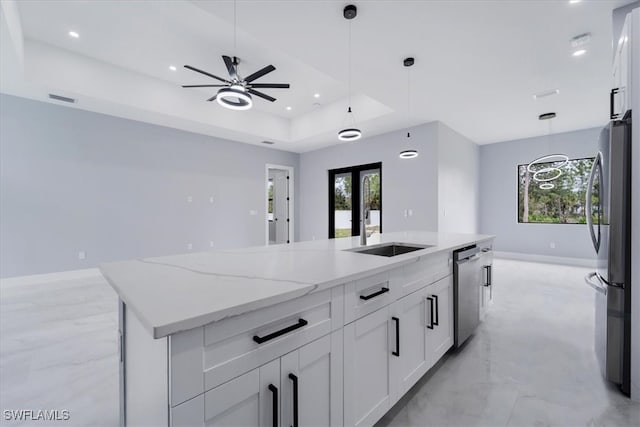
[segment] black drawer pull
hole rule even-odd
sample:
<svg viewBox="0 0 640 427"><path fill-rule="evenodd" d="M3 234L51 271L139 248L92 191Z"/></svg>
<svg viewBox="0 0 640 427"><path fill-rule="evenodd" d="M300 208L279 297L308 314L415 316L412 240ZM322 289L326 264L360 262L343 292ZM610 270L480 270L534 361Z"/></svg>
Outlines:
<svg viewBox="0 0 640 427"><path fill-rule="evenodd" d="M439 324L439 311L438 296L436 295L432 295L433 298L435 302L435 321L432 321L432 324L436 326L440 325Z"/></svg>
<svg viewBox="0 0 640 427"><path fill-rule="evenodd" d="M485 287L489 287L492 285L491 272L491 265L486 265L482 267L486 270L486 281L484 285Z"/></svg>
<svg viewBox="0 0 640 427"><path fill-rule="evenodd" d="M611 90L610 95L610 119L613 120L618 118L620 114L615 113L614 110L614 103L615 95L619 92L619 88L615 88Z"/></svg>
<svg viewBox="0 0 640 427"><path fill-rule="evenodd" d="M429 301L430 305L430 324L427 325L427 328L432 329L434 329L434 301L432 297L427 297L426 299Z"/></svg>
<svg viewBox="0 0 640 427"><path fill-rule="evenodd" d="M258 335L253 336L253 339L256 343L261 344L265 342L283 335L300 328L305 326L309 323L304 319L300 318L296 324L289 326L278 331L272 333L263 337L257 336Z"/></svg>
<svg viewBox="0 0 640 427"><path fill-rule="evenodd" d="M392 317L392 318L396 323L395 327L396 331L396 350L392 352L393 356L400 357L400 322L398 317Z"/></svg>
<svg viewBox="0 0 640 427"><path fill-rule="evenodd" d="M389 292L389 288L385 287L383 287L378 291L369 295L360 295L360 299L365 300L365 301L373 298L383 294L387 292Z"/></svg>
<svg viewBox="0 0 640 427"><path fill-rule="evenodd" d="M278 407L279 409L278 400L278 388L272 384L269 384L268 388L272 393L272 408L273 416L272 414L273 423L273 427L279 427L278 418Z"/></svg>
<svg viewBox="0 0 640 427"><path fill-rule="evenodd" d="M293 389L293 425L290 427L299 427L298 403L298 378L294 373L289 373L288 377L292 381Z"/></svg>

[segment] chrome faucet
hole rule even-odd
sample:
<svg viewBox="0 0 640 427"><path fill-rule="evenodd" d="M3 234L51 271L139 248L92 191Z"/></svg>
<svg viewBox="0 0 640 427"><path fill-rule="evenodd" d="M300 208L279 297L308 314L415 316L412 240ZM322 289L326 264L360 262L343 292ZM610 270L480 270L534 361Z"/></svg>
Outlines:
<svg viewBox="0 0 640 427"><path fill-rule="evenodd" d="M360 232L360 244L365 247L367 243L366 226L369 221L370 224L370 180L369 175L365 175L362 181L362 202Z"/></svg>

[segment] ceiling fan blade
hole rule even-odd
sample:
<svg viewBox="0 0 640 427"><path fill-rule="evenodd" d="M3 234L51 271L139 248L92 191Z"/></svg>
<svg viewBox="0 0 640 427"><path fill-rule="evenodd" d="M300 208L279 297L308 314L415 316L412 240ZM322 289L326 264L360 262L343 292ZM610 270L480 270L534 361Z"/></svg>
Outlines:
<svg viewBox="0 0 640 427"><path fill-rule="evenodd" d="M229 74L232 79L237 79L237 71L232 59L228 56L224 55L222 57L224 61L227 68L227 70Z"/></svg>
<svg viewBox="0 0 640 427"><path fill-rule="evenodd" d="M274 98L261 92L248 88L247 91L248 92L254 95L262 98L267 100L271 102L273 102L277 99L275 98Z"/></svg>
<svg viewBox="0 0 640 427"><path fill-rule="evenodd" d="M257 83L259 84L250 84L249 87L254 88L277 88L286 89L290 88L290 84L274 83L261 83L263 84Z"/></svg>
<svg viewBox="0 0 640 427"><path fill-rule="evenodd" d="M211 102L209 101L213 101L217 98L217 94L212 97L206 100L208 101Z"/></svg>
<svg viewBox="0 0 640 427"><path fill-rule="evenodd" d="M228 83L230 84L231 82L227 80L217 76L204 71L188 65L184 65L184 67L191 70L202 74L213 78L223 82Z"/></svg>
<svg viewBox="0 0 640 427"><path fill-rule="evenodd" d="M226 87L229 85L182 85L183 88L190 88L207 87Z"/></svg>
<svg viewBox="0 0 640 427"><path fill-rule="evenodd" d="M261 77L275 70L275 68L273 65L269 65L258 71L246 77L244 80L248 83Z"/></svg>

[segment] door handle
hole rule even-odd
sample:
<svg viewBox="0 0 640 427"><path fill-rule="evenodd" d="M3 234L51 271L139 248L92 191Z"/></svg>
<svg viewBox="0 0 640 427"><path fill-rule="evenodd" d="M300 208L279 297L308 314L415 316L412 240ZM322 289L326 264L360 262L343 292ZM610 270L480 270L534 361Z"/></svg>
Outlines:
<svg viewBox="0 0 640 427"><path fill-rule="evenodd" d="M298 427L299 423L298 406L298 378L294 373L289 373L288 377L292 381L293 389L293 425L290 427Z"/></svg>
<svg viewBox="0 0 640 427"><path fill-rule="evenodd" d="M279 427L278 422L278 388L272 384L269 384L268 388L272 393L272 410L273 414L272 419L273 427Z"/></svg>
<svg viewBox="0 0 640 427"><path fill-rule="evenodd" d="M398 357L400 356L400 321L398 317L392 317L392 318L396 323L395 327L396 331L396 350L391 353L395 356Z"/></svg>
<svg viewBox="0 0 640 427"><path fill-rule="evenodd" d="M600 244L600 230L598 227L598 236L596 236L593 230L592 209L593 181L594 182L596 172L600 172L600 185L602 185L602 169L601 165L602 159L602 154L598 152L594 160L588 182L585 201L585 210L587 226L588 226L592 242L596 253L598 253Z"/></svg>
<svg viewBox="0 0 640 427"><path fill-rule="evenodd" d="M436 295L432 295L433 298L435 303L435 321L431 321L434 326L438 326L439 324L439 311L438 296Z"/></svg>
<svg viewBox="0 0 640 427"><path fill-rule="evenodd" d="M602 283L599 277L596 272L591 272L586 275L584 279L585 279L586 284L588 285L598 292L604 295L607 295L607 291L606 287L602 286ZM599 283L595 283L591 280L595 277L597 279Z"/></svg>
<svg viewBox="0 0 640 427"><path fill-rule="evenodd" d="M373 293L365 296L366 295L360 295L360 299L365 300L365 301L371 299L387 292L389 292L389 288L385 287L383 287L378 291Z"/></svg>
<svg viewBox="0 0 640 427"><path fill-rule="evenodd" d="M426 300L428 300L430 305L430 323L429 323L425 326L430 329L434 329L434 320L433 316L434 312L434 301L432 297L427 297Z"/></svg>

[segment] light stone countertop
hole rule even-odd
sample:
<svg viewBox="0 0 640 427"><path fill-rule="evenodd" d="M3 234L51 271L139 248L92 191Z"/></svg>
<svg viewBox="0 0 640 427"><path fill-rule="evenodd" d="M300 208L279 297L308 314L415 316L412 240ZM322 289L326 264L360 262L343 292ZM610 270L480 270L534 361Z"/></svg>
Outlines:
<svg viewBox="0 0 640 427"><path fill-rule="evenodd" d="M394 242L433 246L391 258L345 251L360 247L359 237L298 242L286 245L264 246L232 250L203 252L133 260L103 264L100 269L119 297L137 316L154 338L158 338L292 299L413 262L418 258L442 251L448 251L494 238L490 235L407 231L372 235L368 240L368 246Z"/></svg>

